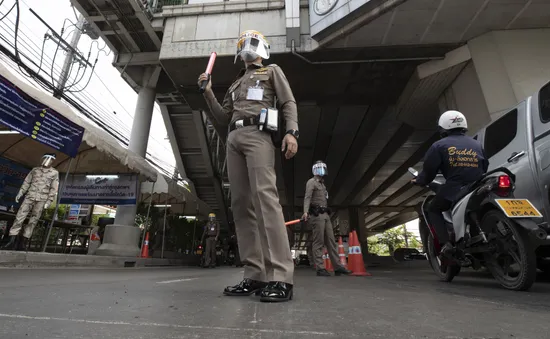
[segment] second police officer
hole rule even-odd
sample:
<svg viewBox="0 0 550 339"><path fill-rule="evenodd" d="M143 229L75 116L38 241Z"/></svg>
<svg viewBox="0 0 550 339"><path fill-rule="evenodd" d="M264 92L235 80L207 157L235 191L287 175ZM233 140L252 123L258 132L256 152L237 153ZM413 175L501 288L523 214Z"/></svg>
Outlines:
<svg viewBox="0 0 550 339"><path fill-rule="evenodd" d="M245 266L244 279L236 285L225 288L224 294L230 296L245 296L259 293L263 302L286 301L292 299L294 267L276 184L275 157L275 148L271 135L283 127L285 132L281 148L287 160L293 158L298 149L298 123L296 102L288 82L281 68L274 64L263 66L261 61L270 57L269 44L260 32L249 30L242 33L237 41L235 63L239 57L244 63L244 67L225 95L222 105L218 102L211 88L211 78L205 74L201 74L198 80L199 86L204 80L208 80L204 95L210 110L207 114L213 125L219 129L228 128L227 147L227 163L228 175L231 187L231 205L234 217L241 259ZM283 114L286 126L278 126L278 114Z"/></svg>
<svg viewBox="0 0 550 339"><path fill-rule="evenodd" d="M313 178L309 179L307 183L304 198L304 212L302 219L307 220L309 219L312 230L312 237L313 242L312 246L313 258L315 263L318 276L330 276L330 274L326 269L322 258L323 254L323 246L326 246L328 254L334 268L335 275L349 274L354 273L342 266L340 262L336 243L330 218L330 210L328 207L328 192L324 183L324 178L328 173L326 164L321 161L317 161L312 168Z"/></svg>
<svg viewBox="0 0 550 339"><path fill-rule="evenodd" d="M201 242L202 244L206 240L205 247L205 256L204 267L216 268L216 245L219 237L220 229L220 225L216 220L216 216L214 213L210 213L208 217L208 222L205 226L202 237Z"/></svg>

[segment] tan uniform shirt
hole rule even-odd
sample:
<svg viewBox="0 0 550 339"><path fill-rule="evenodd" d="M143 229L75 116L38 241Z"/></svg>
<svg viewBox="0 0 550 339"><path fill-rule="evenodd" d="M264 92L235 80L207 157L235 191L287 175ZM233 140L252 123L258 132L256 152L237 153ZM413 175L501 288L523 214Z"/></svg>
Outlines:
<svg viewBox="0 0 550 339"><path fill-rule="evenodd" d="M206 92L205 97L211 112L207 113L214 126L227 129L229 124L241 119L256 117L260 112L262 108L273 107L275 96L277 99L277 104L286 121L286 131L291 129L298 130L298 126L297 105L291 89L287 80L281 68L274 64L269 65L265 67L259 64L254 64L241 71L238 78L230 87L226 94L221 106L211 92ZM249 88L256 85L258 81L263 90L263 100L247 100L247 93Z"/></svg>
<svg viewBox="0 0 550 339"><path fill-rule="evenodd" d="M209 222L205 227L205 232L204 234L209 237L215 236L219 236L220 227L218 222Z"/></svg>
<svg viewBox="0 0 550 339"><path fill-rule="evenodd" d="M304 199L304 213L309 213L310 205L317 205L323 207L327 207L328 199L328 192L323 182L315 177L309 179L306 185L306 189Z"/></svg>
<svg viewBox="0 0 550 339"><path fill-rule="evenodd" d="M51 167L34 167L29 173L25 179L23 184L20 189L19 194L26 194L26 199L29 199L33 201L44 201L50 204L53 202L57 193L59 182L59 175L57 170Z"/></svg>

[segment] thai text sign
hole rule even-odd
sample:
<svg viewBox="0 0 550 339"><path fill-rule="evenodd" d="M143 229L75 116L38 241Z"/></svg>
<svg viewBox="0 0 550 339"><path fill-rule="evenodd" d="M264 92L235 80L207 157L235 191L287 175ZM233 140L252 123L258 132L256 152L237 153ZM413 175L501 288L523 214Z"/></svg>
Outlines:
<svg viewBox="0 0 550 339"><path fill-rule="evenodd" d="M70 175L64 188L61 194L61 204L96 204L119 205L135 205L137 200L137 175L131 175L106 176L96 175L92 176L88 175Z"/></svg>

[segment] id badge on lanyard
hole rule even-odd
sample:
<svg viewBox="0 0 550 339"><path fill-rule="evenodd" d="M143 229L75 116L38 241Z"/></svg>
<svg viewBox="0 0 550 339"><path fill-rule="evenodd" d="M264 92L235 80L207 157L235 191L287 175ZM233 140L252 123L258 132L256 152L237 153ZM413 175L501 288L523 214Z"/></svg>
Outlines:
<svg viewBox="0 0 550 339"><path fill-rule="evenodd" d="M246 100L260 101L263 100L264 88L259 85L260 81L258 80L257 79L255 86L252 86L248 88L247 93Z"/></svg>

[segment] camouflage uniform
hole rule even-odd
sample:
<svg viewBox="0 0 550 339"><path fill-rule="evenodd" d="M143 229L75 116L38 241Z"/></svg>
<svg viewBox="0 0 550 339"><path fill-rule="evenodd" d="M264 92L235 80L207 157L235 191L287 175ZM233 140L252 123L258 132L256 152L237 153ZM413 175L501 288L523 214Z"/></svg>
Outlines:
<svg viewBox="0 0 550 339"><path fill-rule="evenodd" d="M10 236L17 236L27 216L30 212L29 222L23 231L23 236L28 239L32 236L33 230L39 219L46 204L50 205L54 200L58 189L59 181L59 174L56 169L49 167L36 167L28 174L19 192L20 196L24 194L26 195L18 211L13 225L10 231Z"/></svg>
<svg viewBox="0 0 550 339"><path fill-rule="evenodd" d="M205 227L204 232L202 237L204 241L206 237L205 252L205 261L204 266L215 266L216 260L216 243L219 236L220 230L220 226L218 222L214 221L210 221Z"/></svg>

